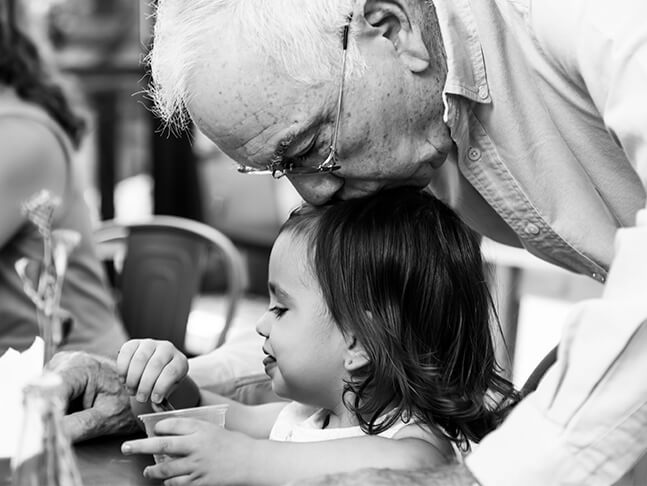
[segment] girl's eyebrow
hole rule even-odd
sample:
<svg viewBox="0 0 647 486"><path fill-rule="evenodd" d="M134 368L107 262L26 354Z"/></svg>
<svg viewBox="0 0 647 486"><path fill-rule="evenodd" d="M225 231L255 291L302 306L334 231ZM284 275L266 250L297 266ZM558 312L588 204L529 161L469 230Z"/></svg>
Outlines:
<svg viewBox="0 0 647 486"><path fill-rule="evenodd" d="M274 295L276 297L283 300L290 300L290 295L276 283L272 281L268 282L268 287L270 291L270 293Z"/></svg>

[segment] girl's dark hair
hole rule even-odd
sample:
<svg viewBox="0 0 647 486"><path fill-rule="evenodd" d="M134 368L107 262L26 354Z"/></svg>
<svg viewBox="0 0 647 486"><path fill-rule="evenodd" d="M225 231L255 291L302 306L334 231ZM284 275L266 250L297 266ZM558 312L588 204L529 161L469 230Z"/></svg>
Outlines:
<svg viewBox="0 0 647 486"><path fill-rule="evenodd" d="M86 125L85 120L74 112L60 85L54 82L42 60L36 45L16 24L16 16L11 7L12 2L2 1L6 3L0 16L0 82L13 87L19 97L40 106L57 122L72 141L75 148L80 144Z"/></svg>
<svg viewBox="0 0 647 486"><path fill-rule="evenodd" d="M414 188L387 189L373 195L320 207L304 206L291 215L281 230L304 235L308 240L313 273L318 280L331 315L344 334L353 334L364 347L371 362L354 374L345 387L345 393L352 392L353 399L347 405L356 415L364 432L376 435L391 426L399 417L416 420L441 431L461 448L468 449L470 441L477 442L500 423L509 408L519 399L510 381L501 376L495 358L491 323L497 318L486 281L478 237L445 205L434 197Z"/></svg>

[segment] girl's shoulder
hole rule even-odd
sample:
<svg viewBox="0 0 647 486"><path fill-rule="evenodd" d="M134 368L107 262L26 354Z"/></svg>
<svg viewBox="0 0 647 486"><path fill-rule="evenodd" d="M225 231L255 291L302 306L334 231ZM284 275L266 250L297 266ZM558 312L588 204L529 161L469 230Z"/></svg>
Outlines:
<svg viewBox="0 0 647 486"><path fill-rule="evenodd" d="M0 90L0 122L5 130L11 130L13 136L18 137L13 141L17 145L35 150L45 149L58 151L66 161L72 158L74 151L71 141L57 122L41 107L18 97L12 89L5 87Z"/></svg>
<svg viewBox="0 0 647 486"><path fill-rule="evenodd" d="M462 462L462 455L457 446L442 433L439 429L430 427L424 424L417 422L411 422L407 423L399 421L386 432L392 431L391 438L395 440L412 439L421 440L429 444L448 462Z"/></svg>
<svg viewBox="0 0 647 486"><path fill-rule="evenodd" d="M17 189L16 185L35 193L38 189L46 188L55 193L60 193L64 190L68 172L68 156L65 149L61 145L55 133L47 126L33 119L22 117L8 117L0 115L0 151L3 155L3 163L0 169L3 181L10 187Z"/></svg>

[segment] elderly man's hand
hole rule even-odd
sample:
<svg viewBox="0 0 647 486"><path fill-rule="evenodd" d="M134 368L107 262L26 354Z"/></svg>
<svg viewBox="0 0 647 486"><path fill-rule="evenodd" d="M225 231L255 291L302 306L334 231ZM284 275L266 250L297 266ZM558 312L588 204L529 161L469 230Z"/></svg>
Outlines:
<svg viewBox="0 0 647 486"><path fill-rule="evenodd" d="M116 364L109 359L81 352L61 352L56 354L46 367L61 376L64 383L63 393L70 406L70 413L64 419L65 430L72 441L79 441L103 435L132 433L138 429L135 419L131 412L129 398L116 371Z"/></svg>
<svg viewBox="0 0 647 486"><path fill-rule="evenodd" d="M478 482L462 464L454 464L431 469L422 469L413 471L405 470L381 469L370 468L353 472L328 475L289 483L285 486L361 486L367 485L376 486L389 486L395 484L405 486L478 486Z"/></svg>

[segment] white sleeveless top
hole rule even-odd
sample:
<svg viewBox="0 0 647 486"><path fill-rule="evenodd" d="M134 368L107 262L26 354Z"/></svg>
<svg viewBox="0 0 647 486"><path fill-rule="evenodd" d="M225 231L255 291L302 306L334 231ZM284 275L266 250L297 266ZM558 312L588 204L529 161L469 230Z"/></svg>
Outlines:
<svg viewBox="0 0 647 486"><path fill-rule="evenodd" d="M331 428L322 428L328 412L324 410L309 406L296 402L291 402L282 409L277 418L270 433L269 439L277 441L300 442L310 442L353 437L366 435L359 426ZM388 429L377 435L381 437L391 438L400 430L407 425L413 425L414 421L406 423L399 419Z"/></svg>

